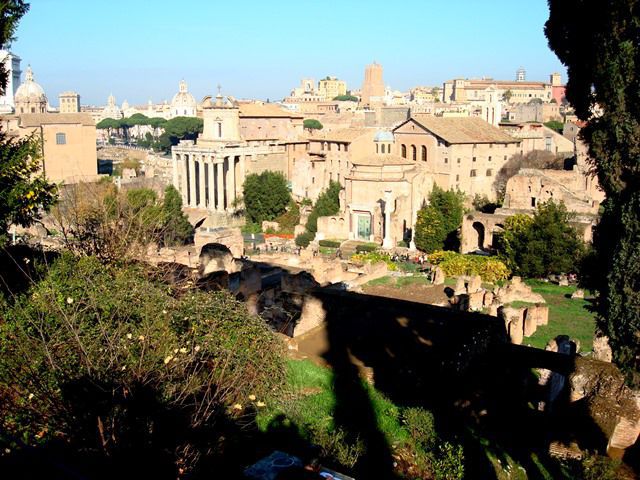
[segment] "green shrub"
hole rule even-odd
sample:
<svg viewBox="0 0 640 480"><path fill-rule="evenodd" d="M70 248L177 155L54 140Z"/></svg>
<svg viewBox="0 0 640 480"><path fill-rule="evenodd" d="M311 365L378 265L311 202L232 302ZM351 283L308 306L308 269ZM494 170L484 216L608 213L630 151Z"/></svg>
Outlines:
<svg viewBox="0 0 640 480"><path fill-rule="evenodd" d="M484 281L494 283L498 281L507 279L510 274L509 268L502 261L495 257L491 257L475 255L465 255L450 251L437 251L427 256L429 262L440 267L446 276L475 275L480 275Z"/></svg>
<svg viewBox="0 0 640 480"><path fill-rule="evenodd" d="M293 234L295 227L299 223L300 219L300 209L295 201L291 200L287 207L287 211L280 215L275 220L280 226L279 233Z"/></svg>
<svg viewBox="0 0 640 480"><path fill-rule="evenodd" d="M436 480L462 480L464 477L464 455L462 446L452 444L448 442L441 443L438 449L433 456L432 467L434 474Z"/></svg>
<svg viewBox="0 0 640 480"><path fill-rule="evenodd" d="M418 407L404 409L402 417L403 421L415 445L427 452L433 449L437 442L438 438L435 429L433 414L429 411Z"/></svg>
<svg viewBox="0 0 640 480"><path fill-rule="evenodd" d="M124 266L106 265L94 257L75 258L65 254L52 264L43 279L13 303L0 305L0 430L0 442L5 433L31 446L62 438L70 447L91 454L109 456L118 450L140 451L156 445L173 453L175 462L194 467L190 460L215 448L221 436L219 417L227 415L231 405L245 401L249 393L261 398L278 393L284 381L284 359L281 345L262 320L248 314L245 307L226 292L178 291L159 281L162 272L131 263ZM206 434L209 442L194 444L191 440ZM191 451L187 459L182 453Z"/></svg>
<svg viewBox="0 0 640 480"><path fill-rule="evenodd" d="M367 252L363 252L352 255L351 260L357 263L363 264L369 262L373 264L377 263L382 262L386 263L388 270L394 271L398 269L397 264L392 261L388 253L381 252L377 251L369 251Z"/></svg>
<svg viewBox="0 0 640 480"><path fill-rule="evenodd" d="M403 240L398 242L397 241L397 246L400 247L407 248L409 246L407 242Z"/></svg>
<svg viewBox="0 0 640 480"><path fill-rule="evenodd" d="M336 215L339 211L340 206L339 199L339 193L342 188L338 182L332 181L327 189L320 194L307 220L306 226L306 230L315 234L317 231L317 221L318 217Z"/></svg>
<svg viewBox="0 0 640 480"><path fill-rule="evenodd" d="M356 249L356 253L361 253L374 252L380 247L377 245L361 244L363 245L357 245L355 251Z"/></svg>
<svg viewBox="0 0 640 480"><path fill-rule="evenodd" d="M319 241L319 245L323 247L338 248L340 247L341 243L340 241L331 240L327 239L324 239Z"/></svg>
<svg viewBox="0 0 640 480"><path fill-rule="evenodd" d="M316 234L309 232L303 232L295 238L295 244L300 247L305 247L305 249L314 238Z"/></svg>

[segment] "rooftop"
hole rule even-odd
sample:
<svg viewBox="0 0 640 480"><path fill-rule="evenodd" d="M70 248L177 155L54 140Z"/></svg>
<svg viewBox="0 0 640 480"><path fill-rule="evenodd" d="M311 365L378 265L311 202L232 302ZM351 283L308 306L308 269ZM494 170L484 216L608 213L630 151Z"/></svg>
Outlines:
<svg viewBox="0 0 640 480"><path fill-rule="evenodd" d="M37 127L41 125L52 124L78 124L90 126L96 126L90 114L84 113L32 113L28 114L20 114L20 127Z"/></svg>
<svg viewBox="0 0 640 480"><path fill-rule="evenodd" d="M419 125L436 136L451 144L488 143L518 143L518 140L503 132L498 128L477 117L437 117L429 115L416 114L408 120L396 128L394 132L407 122L414 121Z"/></svg>

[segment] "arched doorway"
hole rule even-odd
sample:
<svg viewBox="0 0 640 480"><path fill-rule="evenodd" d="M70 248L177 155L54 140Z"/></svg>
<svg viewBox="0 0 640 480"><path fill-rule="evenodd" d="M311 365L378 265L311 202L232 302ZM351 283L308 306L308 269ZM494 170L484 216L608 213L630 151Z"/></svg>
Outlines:
<svg viewBox="0 0 640 480"><path fill-rule="evenodd" d="M484 250L485 232L485 228L483 224L479 222L475 222L471 225L475 231L477 235L477 242L474 242L477 247L477 249Z"/></svg>

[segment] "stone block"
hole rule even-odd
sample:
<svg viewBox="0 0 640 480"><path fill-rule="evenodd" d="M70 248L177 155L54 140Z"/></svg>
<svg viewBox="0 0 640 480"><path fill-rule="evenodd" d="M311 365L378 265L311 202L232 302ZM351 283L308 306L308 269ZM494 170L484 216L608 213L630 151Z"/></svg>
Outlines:
<svg viewBox="0 0 640 480"><path fill-rule="evenodd" d="M306 227L303 225L296 225L294 228L294 237L296 237L300 235L301 234L306 232Z"/></svg>
<svg viewBox="0 0 640 480"><path fill-rule="evenodd" d="M536 306L527 307L527 316L533 318L537 326L548 325L549 307L545 305L534 305Z"/></svg>
<svg viewBox="0 0 640 480"><path fill-rule="evenodd" d="M584 299L584 291L580 289L579 289L572 293L571 298L574 299Z"/></svg>
<svg viewBox="0 0 640 480"><path fill-rule="evenodd" d="M502 318L505 323L506 330L513 344L521 344L523 340L524 330L524 308L503 307L498 309L498 316Z"/></svg>
<svg viewBox="0 0 640 480"><path fill-rule="evenodd" d="M561 286L568 286L569 284L568 280L566 276L560 276L560 277L558 281L558 285Z"/></svg>
<svg viewBox="0 0 640 480"><path fill-rule="evenodd" d="M270 229L274 231L274 232L278 232L280 230L280 226L278 222L272 221L266 221L266 220L262 222L261 227L263 232L264 232Z"/></svg>
<svg viewBox="0 0 640 480"><path fill-rule="evenodd" d="M493 292L489 291L484 291L483 305L484 307L488 307L492 304L494 300L494 296Z"/></svg>
<svg viewBox="0 0 640 480"><path fill-rule="evenodd" d="M472 275L468 283L467 292L470 293L474 293L480 291L482 287L481 284L482 284L482 280L480 276L478 275Z"/></svg>
<svg viewBox="0 0 640 480"><path fill-rule="evenodd" d="M445 279L445 275L443 271L440 267L436 266L434 269L433 274L433 284L436 285L440 285L444 284Z"/></svg>
<svg viewBox="0 0 640 480"><path fill-rule="evenodd" d="M471 293L468 294L469 310L472 311L481 311L484 306L484 296L485 292L482 290Z"/></svg>
<svg viewBox="0 0 640 480"><path fill-rule="evenodd" d="M612 352L611 348L609 344L609 340L607 336L596 336L593 341L593 358L601 361L608 362L612 362Z"/></svg>
<svg viewBox="0 0 640 480"><path fill-rule="evenodd" d="M462 277L457 277L456 279L456 283L454 291L454 295L459 295L468 293L467 292L467 291L464 278Z"/></svg>
<svg viewBox="0 0 640 480"><path fill-rule="evenodd" d="M326 317L326 311L325 311L321 300L309 295L304 297L301 315L297 324L294 328L293 337L297 337L309 331L323 323Z"/></svg>
<svg viewBox="0 0 640 480"><path fill-rule="evenodd" d="M525 310L524 317L524 327L523 331L525 337L529 337L535 333L538 325L536 316L531 314L531 310L536 308L534 306L532 309L528 308Z"/></svg>

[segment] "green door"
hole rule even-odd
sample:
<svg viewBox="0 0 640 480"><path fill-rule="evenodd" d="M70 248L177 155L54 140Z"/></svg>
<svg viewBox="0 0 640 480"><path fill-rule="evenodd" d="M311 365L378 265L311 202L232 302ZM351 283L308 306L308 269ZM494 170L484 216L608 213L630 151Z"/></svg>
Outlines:
<svg viewBox="0 0 640 480"><path fill-rule="evenodd" d="M358 215L358 227L357 234L358 238L369 242L371 231L371 221L370 216L366 215Z"/></svg>

